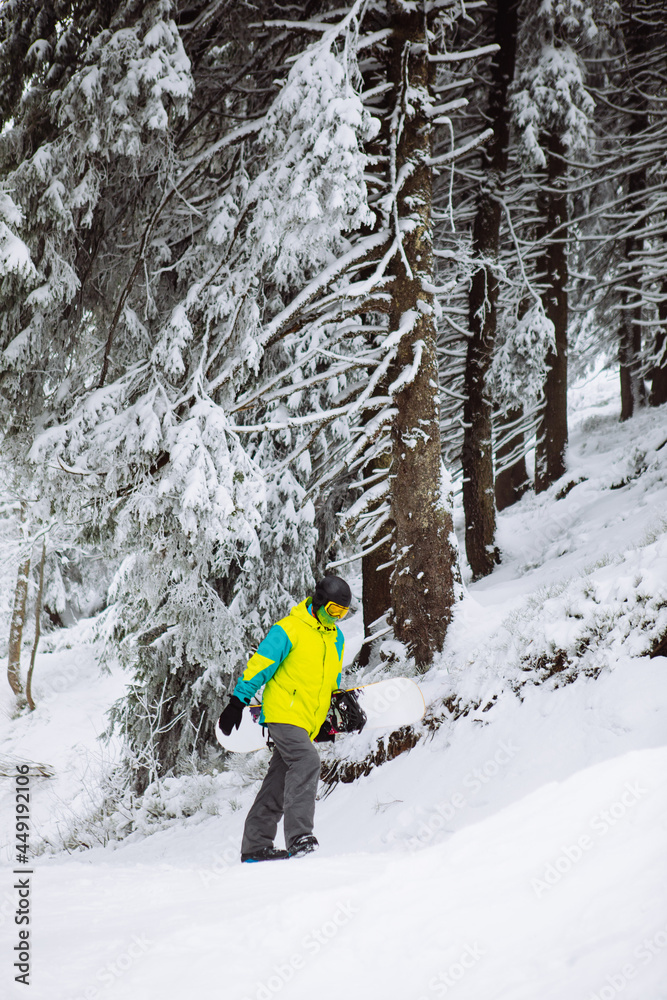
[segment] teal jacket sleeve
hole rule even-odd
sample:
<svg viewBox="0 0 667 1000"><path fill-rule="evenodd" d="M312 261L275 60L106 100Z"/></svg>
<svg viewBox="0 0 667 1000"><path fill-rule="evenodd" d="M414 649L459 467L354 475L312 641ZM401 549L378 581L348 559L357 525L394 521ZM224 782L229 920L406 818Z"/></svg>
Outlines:
<svg viewBox="0 0 667 1000"><path fill-rule="evenodd" d="M260 688L267 683L292 649L292 643L284 629L276 624L270 630L248 662L246 669L234 688L233 694L247 705Z"/></svg>

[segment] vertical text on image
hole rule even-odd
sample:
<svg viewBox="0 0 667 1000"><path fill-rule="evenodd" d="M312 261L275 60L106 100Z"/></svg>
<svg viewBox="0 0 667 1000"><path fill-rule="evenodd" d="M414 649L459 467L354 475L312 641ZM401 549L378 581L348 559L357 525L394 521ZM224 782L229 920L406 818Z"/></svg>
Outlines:
<svg viewBox="0 0 667 1000"><path fill-rule="evenodd" d="M30 927L31 921L30 898L30 879L33 871L30 867L14 868L13 873L16 877L13 888L17 891L17 903L14 915L14 922L17 927L17 943L13 945L14 958L13 967L17 970L15 981L30 986ZM28 866L29 862L28 847L29 843L30 783L29 765L21 764L16 766L15 787L15 829L16 861L18 865Z"/></svg>

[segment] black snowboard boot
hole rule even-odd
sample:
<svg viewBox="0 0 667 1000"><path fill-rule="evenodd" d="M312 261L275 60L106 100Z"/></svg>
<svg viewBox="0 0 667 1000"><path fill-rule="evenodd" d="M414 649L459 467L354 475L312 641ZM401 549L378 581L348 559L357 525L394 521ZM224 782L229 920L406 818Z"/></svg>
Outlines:
<svg viewBox="0 0 667 1000"><path fill-rule="evenodd" d="M266 847L252 852L241 854L241 861L247 863L281 859L285 859L291 856L288 851L271 847Z"/></svg>
<svg viewBox="0 0 667 1000"><path fill-rule="evenodd" d="M319 845L317 839L312 835L303 835L296 839L289 850L289 857L300 856L316 851Z"/></svg>

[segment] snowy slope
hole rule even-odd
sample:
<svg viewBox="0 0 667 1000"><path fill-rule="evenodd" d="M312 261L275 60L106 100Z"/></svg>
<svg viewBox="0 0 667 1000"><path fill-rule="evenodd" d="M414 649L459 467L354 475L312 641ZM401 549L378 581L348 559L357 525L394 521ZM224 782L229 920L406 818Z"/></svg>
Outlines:
<svg viewBox="0 0 667 1000"><path fill-rule="evenodd" d="M614 385L603 375L580 392L574 417L568 476L544 497L527 496L499 520L503 563L489 579L468 587L441 663L420 683L444 724L412 750L353 784L336 786L318 805L316 831L322 847L317 855L272 865L240 866L238 859L240 832L266 755L262 753L217 776L168 781L154 819L146 803L129 838L73 853L42 854L34 860L32 1000L169 1000L203 995L235 1000L380 997L401 1000L442 997L506 1000L664 1000L667 992L667 658L644 656L664 623L667 600L667 423L663 407L619 426ZM57 777L33 779L33 837L55 842L95 805L99 779L115 753L96 744L106 708L123 689L122 675L98 676L88 626L83 622L55 652L41 654L36 667L38 711L17 721L2 717L0 753L52 764ZM3 996L25 995L10 979L16 897L8 867L0 887L0 920ZM572 662L542 685L536 685L536 662L557 652ZM368 741L352 736L336 750L340 756L363 756ZM454 696L471 709L458 720L446 716L440 701ZM12 822L10 786L0 801L4 831ZM563 484L586 478L561 499L555 498Z"/></svg>

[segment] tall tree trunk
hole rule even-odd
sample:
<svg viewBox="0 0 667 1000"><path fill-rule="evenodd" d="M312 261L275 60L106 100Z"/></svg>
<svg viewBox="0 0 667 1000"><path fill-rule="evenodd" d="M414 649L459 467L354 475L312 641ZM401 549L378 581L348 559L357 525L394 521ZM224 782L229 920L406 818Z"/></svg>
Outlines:
<svg viewBox="0 0 667 1000"><path fill-rule="evenodd" d="M28 706L31 711L35 709L35 704L32 695L32 680L41 631L41 616L43 593L45 559L46 557L46 540L44 537L42 545L42 550L39 567L38 578L38 587L36 599L35 614L35 631L30 663L27 675L26 684L26 699Z"/></svg>
<svg viewBox="0 0 667 1000"><path fill-rule="evenodd" d="M488 120L494 131L494 135L482 157L486 169L473 226L473 252L481 262L473 277L469 297L469 324L471 333L467 346L465 373L464 434L462 454L466 552L474 580L488 575L498 561L498 552L494 543L495 529L494 480L492 444L492 406L486 384L496 336L498 288L496 265L499 246L502 196L508 156L510 114L506 95L514 75L516 49L518 0L497 0L494 39L501 49L493 58Z"/></svg>
<svg viewBox="0 0 667 1000"><path fill-rule="evenodd" d="M621 295L621 320L619 328L619 368L621 399L621 421L627 420L634 414L636 407L646 403L646 393L643 379L641 354L642 350L642 277L635 257L644 245L636 230L644 225L643 219L632 226L624 242L624 262L626 274ZM650 49L649 37L650 23L645 17L646 5L640 1L629 3L628 20L625 30L627 49L631 67L628 79L627 108L629 116L629 145L632 150L650 130L647 98L632 76L632 70ZM639 216L644 208L644 194L647 184L646 165L642 164L638 169L630 173L628 179L628 210Z"/></svg>
<svg viewBox="0 0 667 1000"><path fill-rule="evenodd" d="M664 278L661 287L662 298L659 305L659 315L661 327L655 338L655 355L657 362L651 372L651 390L649 400L650 406L658 406L667 403L667 278Z"/></svg>
<svg viewBox="0 0 667 1000"><path fill-rule="evenodd" d="M19 700L23 700L23 688L21 680L20 667L22 636L26 617L30 563L30 550L26 548L27 553L19 564L9 635L8 648L8 681L13 692ZM20 522L22 531L22 545L26 544L27 503L21 502Z"/></svg>
<svg viewBox="0 0 667 1000"><path fill-rule="evenodd" d="M642 375L641 344L642 295L641 290L641 275L633 260L644 242L632 232L625 238L624 261L628 272L621 295L622 305L621 322L619 332L619 367L621 394L621 422L629 419L633 414L636 407L645 403L645 389ZM634 211L638 212L642 209L641 194L646 188L646 170L642 168L630 175L628 182L628 193L631 197L631 204ZM642 131L643 127L639 119L635 119L630 129L631 135Z"/></svg>
<svg viewBox="0 0 667 1000"><path fill-rule="evenodd" d="M641 329L637 322L641 317L641 305L634 309L623 313L619 334L619 368L621 403L620 421L624 421L632 417L637 406L641 405L645 394L641 372ZM623 292L623 300L627 301L627 293Z"/></svg>
<svg viewBox="0 0 667 1000"><path fill-rule="evenodd" d="M526 465L524 432L520 425L523 419L523 406L511 408L495 419L499 431L505 430L504 441L496 448L496 464L503 467L509 459L510 464L497 473L495 479L495 494L497 510L501 511L517 502L530 486Z"/></svg>
<svg viewBox="0 0 667 1000"><path fill-rule="evenodd" d="M544 231L547 244L542 261L543 301L545 314L553 322L555 346L548 351L546 360L547 370L544 386L544 401L537 432L536 449L535 492L542 492L565 473L565 453L568 439L567 408L568 301L567 292L568 269L566 244L567 234L567 206L565 150L559 136L553 132L548 137L548 170L546 200L546 217Z"/></svg>
<svg viewBox="0 0 667 1000"><path fill-rule="evenodd" d="M392 262L392 303L389 328L391 332L402 331L395 364L395 382L389 387L398 411L392 426L391 506L394 525L394 565L391 577L394 631L398 639L404 642L420 667L426 667L443 644L455 597L456 553L451 540L453 530L452 517L443 495L436 332L431 288L434 281L431 208L432 194L432 170L427 161L431 154L432 132L424 100L430 86L428 48L423 12L414 5L392 3L393 50L391 70L399 107L392 128L396 175L404 180L397 195L398 224L404 249Z"/></svg>

